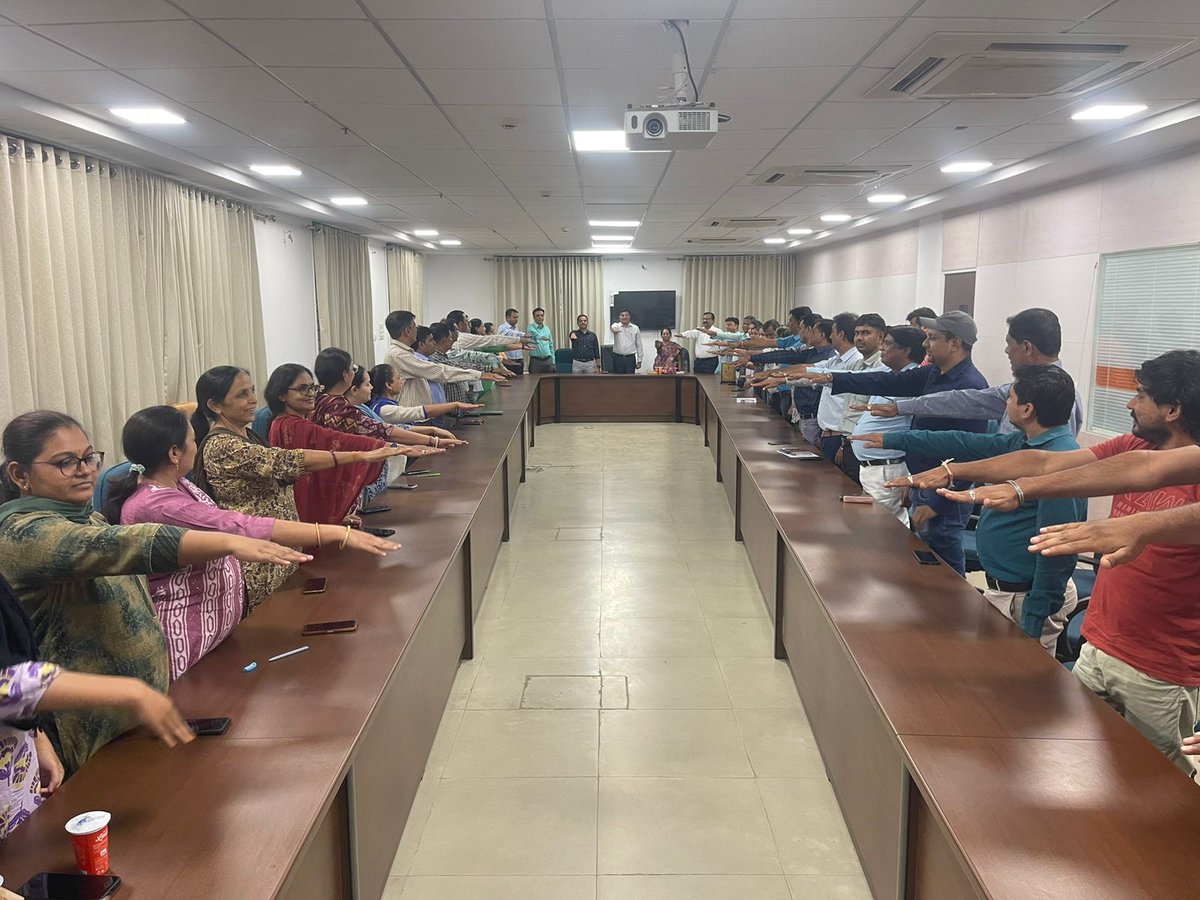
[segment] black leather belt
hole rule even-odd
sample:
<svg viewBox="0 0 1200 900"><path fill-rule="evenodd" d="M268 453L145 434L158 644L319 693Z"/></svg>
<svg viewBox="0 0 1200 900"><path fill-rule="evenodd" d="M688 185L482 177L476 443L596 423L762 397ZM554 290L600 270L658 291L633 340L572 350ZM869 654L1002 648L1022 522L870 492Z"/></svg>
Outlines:
<svg viewBox="0 0 1200 900"><path fill-rule="evenodd" d="M859 461L861 466L883 466L897 464L905 462L905 456L888 459L871 459Z"/></svg>
<svg viewBox="0 0 1200 900"><path fill-rule="evenodd" d="M985 576L988 587L993 590L1009 593L1024 593L1030 591L1033 587L1032 583L1023 583L1007 582L1001 581L985 573Z"/></svg>

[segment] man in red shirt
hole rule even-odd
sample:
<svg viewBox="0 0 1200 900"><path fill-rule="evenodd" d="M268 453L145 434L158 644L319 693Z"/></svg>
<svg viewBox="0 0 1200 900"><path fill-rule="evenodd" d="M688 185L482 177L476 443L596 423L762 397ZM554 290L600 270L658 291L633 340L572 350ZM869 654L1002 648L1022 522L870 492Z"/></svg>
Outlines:
<svg viewBox="0 0 1200 900"><path fill-rule="evenodd" d="M1179 749L1184 738L1191 735L1200 713L1200 608L1194 594L1200 575L1200 546L1149 542L1139 553L1127 553L1101 567L1082 628L1086 643L1073 670L1081 680L1119 712L1185 772L1192 773L1192 763ZM945 495L963 502L982 501L991 508L1014 509L1023 500L1068 496L1102 495L1124 490L1127 482L1144 487L1133 456L1119 457L1139 451L1179 450L1200 444L1200 351L1171 351L1145 363L1137 373L1137 391L1128 404L1133 421L1132 432L1086 450L1061 453L1022 451L997 458L979 466L981 478L991 482L1013 481ZM1189 483L1116 493L1113 499L1112 520L1141 515L1170 515L1171 511L1200 501L1200 476ZM1078 542L1061 539L1038 542L1041 552L1066 553L1081 550ZM1114 473L1119 466L1123 476L1097 479L1095 472Z"/></svg>

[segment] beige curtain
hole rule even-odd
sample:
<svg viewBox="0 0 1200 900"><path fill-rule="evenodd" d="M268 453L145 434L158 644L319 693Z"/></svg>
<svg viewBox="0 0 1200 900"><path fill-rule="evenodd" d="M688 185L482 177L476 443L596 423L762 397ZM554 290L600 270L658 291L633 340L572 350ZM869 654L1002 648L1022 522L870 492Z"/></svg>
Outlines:
<svg viewBox="0 0 1200 900"><path fill-rule="evenodd" d="M579 314L588 314L592 329L601 336L601 344L607 332L607 302L604 294L602 260L596 256L516 257L505 256L495 258L495 323L503 322L504 309L515 308L520 311L520 328L532 320L532 310L539 306L546 310L546 323L550 328L557 347L570 347L569 335Z"/></svg>
<svg viewBox="0 0 1200 900"><path fill-rule="evenodd" d="M127 417L142 406L190 399L199 373L212 365L234 363L262 373L266 360L250 210L154 175L30 141L0 136L6 158L0 165L0 307L4 314L5 377L0 383L0 424L31 408L55 408L77 416L90 431L94 444L114 458L120 458L119 433Z"/></svg>
<svg viewBox="0 0 1200 900"><path fill-rule="evenodd" d="M375 358L372 330L372 300L368 240L364 237L327 226L320 226L314 237L314 252L319 348L338 347L350 353L353 359L369 361Z"/></svg>
<svg viewBox="0 0 1200 900"><path fill-rule="evenodd" d="M704 311L716 313L718 329L724 317L752 315L764 321L773 318L784 322L793 303L795 284L795 255L689 256L684 258L680 330L698 327Z"/></svg>
<svg viewBox="0 0 1200 900"><path fill-rule="evenodd" d="M387 266L389 301L389 310L408 310L415 314L418 322L423 322L423 255L403 247L387 245Z"/></svg>

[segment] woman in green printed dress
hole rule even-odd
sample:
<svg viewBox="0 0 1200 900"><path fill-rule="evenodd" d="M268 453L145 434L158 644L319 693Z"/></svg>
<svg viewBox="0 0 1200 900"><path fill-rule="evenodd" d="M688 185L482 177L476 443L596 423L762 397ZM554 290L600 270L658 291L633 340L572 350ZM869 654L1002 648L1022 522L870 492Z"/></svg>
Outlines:
<svg viewBox="0 0 1200 900"><path fill-rule="evenodd" d="M165 525L112 526L92 508L91 500L104 454L94 448L79 422L60 412L38 411L20 415L5 427L2 440L4 461L0 476L0 549L0 573L11 585L31 621L41 659L76 671L137 678L165 694L169 683L166 643L150 598L146 574L171 571L231 554L241 560L287 566L310 557L274 543L227 534L192 531ZM135 723L127 712L100 710L55 712L44 727L69 776L92 755Z"/></svg>

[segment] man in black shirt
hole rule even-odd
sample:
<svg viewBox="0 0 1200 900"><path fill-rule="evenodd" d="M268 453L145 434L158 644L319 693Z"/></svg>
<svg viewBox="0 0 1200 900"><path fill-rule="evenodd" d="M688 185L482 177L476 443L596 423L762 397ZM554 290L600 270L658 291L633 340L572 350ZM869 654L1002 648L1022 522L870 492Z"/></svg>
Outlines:
<svg viewBox="0 0 1200 900"><path fill-rule="evenodd" d="M570 338L573 357L572 368L572 374L589 374L602 373L601 353L597 335L589 330L589 321L586 315L582 314L577 317L577 329L570 333Z"/></svg>

